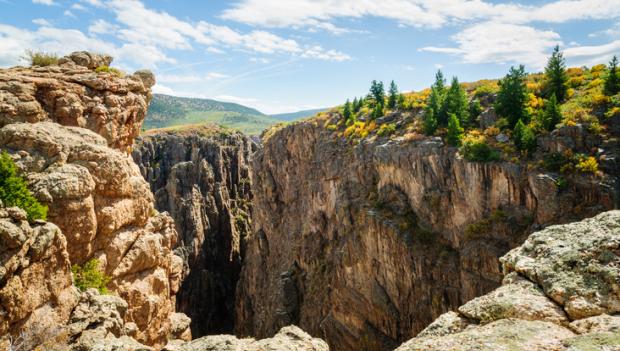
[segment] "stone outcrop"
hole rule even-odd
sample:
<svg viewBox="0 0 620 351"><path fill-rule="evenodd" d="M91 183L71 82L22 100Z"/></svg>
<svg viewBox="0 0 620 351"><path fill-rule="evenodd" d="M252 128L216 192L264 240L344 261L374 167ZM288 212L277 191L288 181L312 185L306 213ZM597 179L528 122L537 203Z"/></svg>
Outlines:
<svg viewBox="0 0 620 351"><path fill-rule="evenodd" d="M450 312L441 316L415 338L402 345L396 351L431 350L496 350L501 349L536 350L611 350L620 349L620 272L620 210L603 213L593 218L565 225L552 226L531 235L525 243L501 258L505 278L502 286L491 293L470 301L458 309L459 313Z"/></svg>
<svg viewBox="0 0 620 351"><path fill-rule="evenodd" d="M176 341L171 343L164 348L164 351L201 351L205 350L224 351L261 351L265 350L276 351L329 351L328 345L322 340L314 338L295 326L289 326L283 328L275 335L271 338L261 340L247 339L240 339L231 335L219 335L203 337L187 343Z"/></svg>
<svg viewBox="0 0 620 351"><path fill-rule="evenodd" d="M241 267L241 243L250 229L251 174L248 159L257 146L240 133L209 126L202 126L185 130L157 131L138 138L132 155L142 174L149 183L155 197L155 205L158 210L169 212L175 222L180 241L177 251L184 259L184 278L177 296L178 309L192 318L192 333L195 337L217 333L229 333L233 331L234 302L235 290Z"/></svg>
<svg viewBox="0 0 620 351"><path fill-rule="evenodd" d="M8 334L19 335L22 330L46 330L66 323L79 298L79 293L72 283L69 257L66 250L67 240L56 225L41 221L29 224L24 211L17 208L0 208L0 335L4 336Z"/></svg>
<svg viewBox="0 0 620 351"><path fill-rule="evenodd" d="M82 52L77 52L60 60L59 65L39 67L0 69L0 127L12 123L22 122L33 123L45 121L52 121L63 125L80 127L92 130L104 137L109 146L125 151L129 150L135 137L139 134L141 125L144 119L151 96L150 88L155 82L153 74L147 71L141 71L122 77L106 72L95 72L94 69L100 66L107 66L112 62L112 57Z"/></svg>
<svg viewBox="0 0 620 351"><path fill-rule="evenodd" d="M49 207L48 220L58 226L66 238L66 253L71 264L82 264L92 258L98 259L104 272L112 278L107 287L127 302L126 322L137 324L136 339L152 345L163 344L171 333L171 318L175 311L175 294L178 289L182 267L182 259L172 253L177 237L173 221L167 214L158 213L154 208L152 195L138 168L126 154L108 147L104 138L86 129L75 127L67 127L51 122L32 123L13 123L0 128L0 148L11 154L22 175L26 178L34 195ZM68 261L63 261L64 266L58 268L58 272L68 272ZM35 280L32 284L43 284L46 280Z"/></svg>
<svg viewBox="0 0 620 351"><path fill-rule="evenodd" d="M617 206L618 186L616 175L568 176L568 187L560 189L556 183L557 174L529 168L526 163L497 162L481 163L464 161L455 148L445 146L439 138L367 138L354 142L337 136L323 126L334 121L315 119L291 125L265 135L262 149L255 154L253 164L253 234L248 240L240 282L237 289L236 329L239 334L260 337L271 335L284 325L296 324L311 334L324 339L336 350L390 350L419 332L438 316L498 287L503 278L498 258L524 241L529 233L543 226L585 218ZM532 301L521 301L532 316L545 315L544 320L531 325L534 329L565 322L563 312L549 310L541 291L527 282L517 283L520 293L530 293ZM485 319L489 311L472 309L467 312ZM511 327L502 321L495 326L503 330ZM507 316L517 313L508 309Z"/></svg>

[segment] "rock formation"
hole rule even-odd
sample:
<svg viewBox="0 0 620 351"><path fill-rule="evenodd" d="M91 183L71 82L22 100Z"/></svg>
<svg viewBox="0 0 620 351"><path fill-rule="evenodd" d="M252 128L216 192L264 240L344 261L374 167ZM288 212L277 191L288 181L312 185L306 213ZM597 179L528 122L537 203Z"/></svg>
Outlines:
<svg viewBox="0 0 620 351"><path fill-rule="evenodd" d="M291 125L265 135L262 149L255 154L253 164L253 234L249 239L237 293L236 326L238 334L264 337L289 324L296 324L311 334L324 339L336 350L387 350L414 336L436 317L496 288L503 278L498 258L524 241L528 234L539 227L584 218L617 206L618 185L614 174L597 177L573 176L567 189L559 189L553 174L530 168L526 163L497 162L485 163L469 162L461 158L456 148L446 147L439 138L366 138L355 143L337 136L325 127L331 121L318 118Z"/></svg>
<svg viewBox="0 0 620 351"><path fill-rule="evenodd" d="M240 133L209 126L202 126L186 130L164 131L149 133L137 139L132 155L155 195L155 206L160 211L168 211L175 221L180 238L179 254L184 257L185 277L177 295L178 309L192 318L192 333L195 337L216 333L229 333L233 331L234 302L235 290L241 266L241 242L250 230L250 203L251 199L249 157L256 147L254 143Z"/></svg>
<svg viewBox="0 0 620 351"><path fill-rule="evenodd" d="M68 298L61 291L71 285L70 264L82 264L93 258L98 259L102 270L112 278L107 287L126 302L126 311L121 314L125 322L136 327L132 335L140 342L157 347L176 337L189 338L189 331L179 329L189 324L185 317L175 313L175 296L180 284L183 260L172 252L178 238L172 218L155 210L153 196L132 159L126 154L139 130L150 94L149 88L154 82L152 74L144 71L122 78L109 73L98 73L91 70L96 66L109 64L111 58L83 53L75 53L60 61L62 65L39 68L17 68L0 71L0 149L8 151L36 198L49 207L48 221L59 227L57 239L46 229L48 239L58 241L47 254L52 261L39 268L34 264L32 276L24 277L29 260L20 257L20 246L12 243L5 257L14 275L6 286L3 282L0 288L6 294L0 303L11 315L7 328L14 334L20 333L23 318L51 309L60 315L49 318L66 319L69 315L62 309L55 310L53 304L64 306L59 297ZM27 304L13 299L27 297L19 289L33 295ZM37 278L52 271L57 272L53 280ZM34 285L27 290L24 281ZM29 250L27 254L35 254L37 250ZM19 263L25 268L16 271Z"/></svg>
<svg viewBox="0 0 620 351"><path fill-rule="evenodd" d="M104 137L110 147L128 151L139 132L151 97L150 89L155 83L153 74L147 71L139 71L131 75L122 77L109 73L98 73L93 70L100 66L109 66L112 60L109 56L96 55L84 52L77 52L60 60L60 65L27 68L19 67L0 70L0 127L10 123L22 122L33 123L44 121L52 121L64 125L90 129Z"/></svg>
<svg viewBox="0 0 620 351"><path fill-rule="evenodd" d="M276 351L329 351L329 347L324 341L312 337L297 327L293 326L283 327L276 335L271 338L261 340L247 339L239 339L231 335L219 335L203 337L186 343L178 341L168 344L163 351L201 351L205 350L224 351L261 351L265 350Z"/></svg>
<svg viewBox="0 0 620 351"><path fill-rule="evenodd" d="M552 226L531 235L524 244L505 255L501 260L505 276L501 287L488 294L470 301L458 309L458 313L449 312L441 316L415 338L402 345L396 351L431 350L495 350L508 348L522 350L620 350L620 285L618 281L620 274L620 210L603 213L591 219L565 225Z"/></svg>

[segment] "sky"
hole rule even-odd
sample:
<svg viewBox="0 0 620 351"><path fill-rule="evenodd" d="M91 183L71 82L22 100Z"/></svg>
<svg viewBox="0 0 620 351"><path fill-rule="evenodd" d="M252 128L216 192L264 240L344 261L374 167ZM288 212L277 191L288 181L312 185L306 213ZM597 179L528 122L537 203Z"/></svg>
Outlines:
<svg viewBox="0 0 620 351"><path fill-rule="evenodd" d="M63 54L79 50L104 52L116 57L112 65L129 73L142 68L152 69L158 79L153 92L182 96L211 98L243 104L269 114L335 106L343 103L345 99L366 94L372 80L395 81L402 91L420 90L430 85L438 68L448 77L458 76L460 81L502 77L511 65L522 64L531 72L542 70L553 47L559 44L570 66L592 65L606 62L615 54L620 56L620 0L517 0L510 2L483 0L234 0L141 0L0 0L0 68L26 64L23 58L27 49Z"/></svg>

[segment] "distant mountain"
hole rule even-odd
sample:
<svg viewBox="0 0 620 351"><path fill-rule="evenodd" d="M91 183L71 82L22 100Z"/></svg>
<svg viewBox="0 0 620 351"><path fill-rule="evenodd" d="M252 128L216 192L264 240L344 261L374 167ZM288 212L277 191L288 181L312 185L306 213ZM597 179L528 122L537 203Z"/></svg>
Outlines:
<svg viewBox="0 0 620 351"><path fill-rule="evenodd" d="M328 110L330 108L322 108L318 109L306 110L296 112L270 115L270 117L271 117L284 121L292 121L309 117L313 116L318 113L324 111Z"/></svg>
<svg viewBox="0 0 620 351"><path fill-rule="evenodd" d="M143 126L146 130L166 127L204 123L208 122L239 130L250 135L260 134L263 130L275 124L283 122L283 120L266 115L255 109L234 103L230 103L207 99L178 97L159 94L154 94Z"/></svg>

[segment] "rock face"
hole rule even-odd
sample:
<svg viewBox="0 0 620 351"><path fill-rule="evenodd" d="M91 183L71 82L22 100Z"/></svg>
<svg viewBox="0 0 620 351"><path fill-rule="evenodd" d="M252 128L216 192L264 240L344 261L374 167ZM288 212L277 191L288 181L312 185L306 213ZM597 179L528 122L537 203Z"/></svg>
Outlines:
<svg viewBox="0 0 620 351"><path fill-rule="evenodd" d="M463 161L454 148L446 147L437 137L410 141L405 140L365 139L356 144L335 136L322 125L324 121L317 119L291 125L264 137L263 149L253 156L253 234L248 241L240 282L237 290L236 329L239 334L266 337L287 324L295 324L312 334L324 339L336 350L384 350L394 348L420 331L436 317L496 288L503 279L498 258L524 241L528 234L540 226L583 218L617 206L617 180L612 176L571 178L569 189L559 190L553 175L529 170L526 165L504 162L478 163ZM539 299L542 293L524 283L518 286ZM545 320L561 322L563 314L550 312ZM531 313L538 314L545 304L532 306ZM508 325L498 324L497 328L507 329ZM471 310L482 316L487 312ZM545 327L539 323L531 328Z"/></svg>
<svg viewBox="0 0 620 351"><path fill-rule="evenodd" d="M93 69L99 66L107 66L112 61L112 57L79 52L59 60L61 65L44 67L0 69L0 127L11 123L22 122L34 123L44 121L52 121L64 125L86 128L96 132L105 138L109 146L125 151L129 150L135 137L139 134L141 124L144 119L151 96L150 88L155 83L153 74L147 71L140 71L122 78L110 73L97 73Z"/></svg>
<svg viewBox="0 0 620 351"><path fill-rule="evenodd" d="M497 350L502 349L537 350L620 350L620 294L620 250L620 210L603 213L585 221L564 225L552 226L531 235L523 245L511 251L501 259L506 276L502 286L489 294L472 300L458 309L459 313L450 312L441 316L415 338L402 345L396 351L431 350Z"/></svg>
<svg viewBox="0 0 620 351"><path fill-rule="evenodd" d="M93 257L99 259L103 269L112 279L108 287L126 301L129 306L124 319L137 325L136 339L152 345L164 343L172 328L170 319L175 310L175 294L178 289L183 260L172 252L177 236L172 219L166 214L160 214L154 209L152 196L137 167L126 154L109 148L104 138L88 130L75 127L65 127L49 121L31 124L23 123L9 124L0 129L0 147L12 155L22 175L26 177L35 196L49 207L48 220L58 226L67 238L66 250L70 264L82 264ZM67 264L59 272L68 270Z"/></svg>
<svg viewBox="0 0 620 351"><path fill-rule="evenodd" d="M328 345L322 340L312 337L297 327L293 326L289 326L281 329L276 335L271 338L261 340L247 339L239 339L231 335L223 335L209 336L197 339L187 343L174 342L165 347L163 351L201 351L205 350L224 351L261 351L265 350L276 351L329 351Z"/></svg>
<svg viewBox="0 0 620 351"><path fill-rule="evenodd" d="M235 290L241 267L241 242L250 230L251 173L248 159L257 146L241 133L233 133L218 128L202 127L191 131L159 132L138 138L132 155L145 179L149 182L155 197L156 208L161 211L168 211L175 221L181 240L177 252L184 257L184 279L177 297L178 309L192 318L192 333L195 337L215 333L229 333L233 331L234 302Z"/></svg>
<svg viewBox="0 0 620 351"><path fill-rule="evenodd" d="M66 323L79 298L79 293L72 283L69 257L66 250L67 240L56 225L44 222L28 223L25 212L17 208L1 208L0 213L0 335L17 334L22 330L45 329Z"/></svg>

